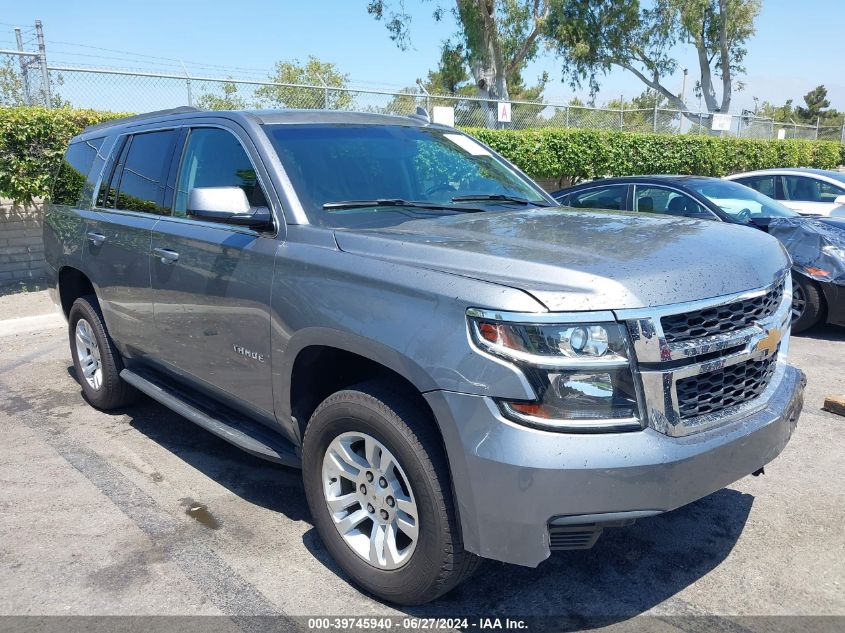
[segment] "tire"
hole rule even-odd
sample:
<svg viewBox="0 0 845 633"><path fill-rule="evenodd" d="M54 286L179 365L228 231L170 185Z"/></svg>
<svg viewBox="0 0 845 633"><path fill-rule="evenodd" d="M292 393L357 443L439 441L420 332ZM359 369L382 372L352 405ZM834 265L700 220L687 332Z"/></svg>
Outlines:
<svg viewBox="0 0 845 633"><path fill-rule="evenodd" d="M473 574L483 560L464 550L452 497L448 466L439 435L433 422L418 409L412 397L379 382L368 382L333 394L320 404L309 421L303 441L303 474L306 496L315 526L324 544L340 567L362 588L384 600L403 605L414 605L426 603L449 591ZM351 486L357 499L371 499L377 509L369 515L376 518L381 511L393 511L388 494L386 503L376 501L382 472L391 479L389 493L397 481L410 489L396 486L395 530L396 560L373 564L353 549L335 524L347 509L335 514L329 509L327 487L337 486L339 495L346 496L339 488ZM366 484L366 468L359 468L357 485L340 476L334 484L326 484L335 472L333 462L324 458L335 442L350 442L350 450L363 450L365 444L354 439L367 435L388 452L396 467L373 471L373 497L359 497L360 483ZM404 555L399 548L405 535L400 528L411 521L399 510L408 504L409 498L413 507L417 537L413 545L405 545ZM367 518L356 529L371 537L377 520ZM346 516L367 512L362 502L354 501ZM385 453L383 449L377 462L384 466ZM371 540L362 541L357 535L351 537L370 546ZM408 557L397 563L402 555Z"/></svg>
<svg viewBox="0 0 845 633"><path fill-rule="evenodd" d="M792 332L799 333L808 330L821 321L825 311L825 301L818 284L802 275L793 274L793 309Z"/></svg>
<svg viewBox="0 0 845 633"><path fill-rule="evenodd" d="M124 367L123 360L107 332L102 314L95 296L87 295L75 300L69 313L69 336L72 357L77 379L81 386L85 397L95 408L102 410L110 410L126 406L136 400L138 392L120 378L119 374ZM100 370L94 371L90 377L85 374L93 368Z"/></svg>

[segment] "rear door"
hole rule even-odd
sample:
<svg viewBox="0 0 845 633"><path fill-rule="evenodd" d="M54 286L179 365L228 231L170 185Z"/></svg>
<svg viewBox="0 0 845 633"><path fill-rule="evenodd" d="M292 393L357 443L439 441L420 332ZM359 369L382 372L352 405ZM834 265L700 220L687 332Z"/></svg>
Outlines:
<svg viewBox="0 0 845 633"><path fill-rule="evenodd" d="M166 179L178 135L176 129L164 129L118 137L110 160L106 166L93 211L88 219L83 256L84 265L97 289L99 300L109 331L123 353L134 355L149 352L154 331L149 251L152 228L163 214L168 213L173 190L167 192Z"/></svg>
<svg viewBox="0 0 845 633"><path fill-rule="evenodd" d="M247 135L235 124L222 123L214 126L191 127L174 168L176 173L176 192L172 215L161 218L152 233L151 250L153 254L151 268L158 359L169 369L235 406L241 406L260 419L272 419L273 408L270 355L270 302L275 254L279 243L274 234L261 233L249 228L198 220L189 214L188 201L190 189L200 187L242 187L253 206L269 206L264 184L269 180Z"/></svg>
<svg viewBox="0 0 845 633"><path fill-rule="evenodd" d="M749 187L773 199L782 199L783 195L779 195L778 186L779 176L769 174L765 175L752 176L734 179L736 182Z"/></svg>

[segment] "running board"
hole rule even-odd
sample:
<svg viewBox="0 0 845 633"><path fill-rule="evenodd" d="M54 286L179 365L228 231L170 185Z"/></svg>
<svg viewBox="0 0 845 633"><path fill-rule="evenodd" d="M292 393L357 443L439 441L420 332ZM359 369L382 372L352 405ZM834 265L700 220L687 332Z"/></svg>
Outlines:
<svg viewBox="0 0 845 633"><path fill-rule="evenodd" d="M255 456L280 464L301 469L301 459L295 447L284 438L262 425L236 413L218 403L205 402L204 398L181 389L151 371L123 369L119 375L124 381L170 409L224 440Z"/></svg>

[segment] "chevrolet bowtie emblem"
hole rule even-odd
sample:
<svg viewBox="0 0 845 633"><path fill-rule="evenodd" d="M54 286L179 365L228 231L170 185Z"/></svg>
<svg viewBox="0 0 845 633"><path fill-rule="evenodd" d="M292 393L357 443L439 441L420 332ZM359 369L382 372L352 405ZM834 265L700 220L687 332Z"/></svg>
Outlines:
<svg viewBox="0 0 845 633"><path fill-rule="evenodd" d="M776 353L780 342L782 338L782 332L778 329L774 328L768 330L765 337L756 342L753 352L765 350L770 357Z"/></svg>

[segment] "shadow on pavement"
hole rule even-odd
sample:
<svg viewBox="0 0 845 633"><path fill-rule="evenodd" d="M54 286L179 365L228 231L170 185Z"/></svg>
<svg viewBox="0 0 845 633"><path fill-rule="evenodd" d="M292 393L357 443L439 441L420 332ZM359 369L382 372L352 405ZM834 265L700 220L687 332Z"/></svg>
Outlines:
<svg viewBox="0 0 845 633"><path fill-rule="evenodd" d="M561 620L554 624L555 630L578 629L604 626L639 615L673 596L708 573L726 559L741 534L753 503L753 496L728 489L723 489L699 501L669 513L640 521L629 527L605 530L594 548L586 551L557 552L535 569L488 561L472 579L433 603L417 607L399 607L402 611L416 617L444 617L469 616L498 617L551 616ZM332 572L345 577L323 547L313 527L303 538L306 547Z"/></svg>
<svg viewBox="0 0 845 633"><path fill-rule="evenodd" d="M726 559L741 534L753 503L753 496L726 488L690 505L665 514L640 521L630 527L606 529L593 549L585 551L557 552L535 569L488 561L471 580L429 605L398 608L412 616L426 617L484 616L489 617L550 616L560 619L555 630L602 626L634 617L667 600L714 569ZM246 501L282 513L291 519L310 521L299 472L250 456L146 397L130 408L114 413L128 416L132 427ZM303 544L330 572L347 579L326 551L313 527L303 535Z"/></svg>
<svg viewBox="0 0 845 633"><path fill-rule="evenodd" d="M293 520L310 520L299 471L272 463L250 455L201 428L149 398L143 397L137 404L111 413L128 416L130 426L224 487L237 496L251 503L283 514Z"/></svg>
<svg viewBox="0 0 845 633"><path fill-rule="evenodd" d="M795 337L826 341L845 341L845 327L827 324L825 325L817 326L799 334L794 334Z"/></svg>

